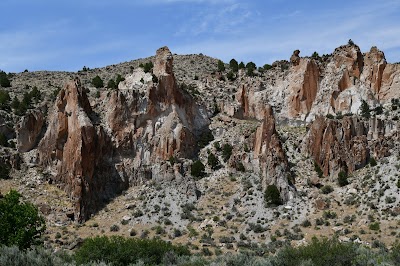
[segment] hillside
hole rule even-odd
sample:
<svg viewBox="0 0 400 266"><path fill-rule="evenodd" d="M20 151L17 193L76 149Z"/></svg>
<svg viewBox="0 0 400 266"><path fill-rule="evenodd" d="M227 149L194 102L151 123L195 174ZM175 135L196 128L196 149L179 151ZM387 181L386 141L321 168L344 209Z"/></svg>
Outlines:
<svg viewBox="0 0 400 266"><path fill-rule="evenodd" d="M399 117L400 105L400 65L387 63L383 52L374 46L364 54L357 45L351 43L337 48L330 55L302 57L297 49L290 58L257 68L249 64L242 69L234 63L221 65L220 60L201 55L173 55L167 47L159 48L155 56L96 69L84 69L76 73L43 71L8 74L11 86L0 89L10 97L0 98L0 133L2 137L0 165L5 178L0 180L0 193L5 194L11 187L17 190L28 200L35 203L46 219L47 227L45 242L47 246L73 250L84 238L103 234L145 237L157 237L190 246L195 252L206 246L215 254L249 249L258 254L272 253L287 243L295 246L310 242L313 236L338 236L340 241L362 243L374 247L391 247L400 237ZM119 74L122 79L113 89L107 86L110 79L117 80ZM98 75L104 84L96 88L92 81Z"/></svg>

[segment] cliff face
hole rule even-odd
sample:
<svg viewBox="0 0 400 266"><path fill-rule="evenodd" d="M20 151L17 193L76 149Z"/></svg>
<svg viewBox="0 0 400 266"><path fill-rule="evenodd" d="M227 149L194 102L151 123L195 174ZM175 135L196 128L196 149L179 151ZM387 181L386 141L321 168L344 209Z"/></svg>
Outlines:
<svg viewBox="0 0 400 266"><path fill-rule="evenodd" d="M123 189L127 187L127 183L119 178L114 174L115 170L108 162L112 157L113 153L110 139L105 133L101 126L95 126L91 118L92 111L84 88L80 86L79 81L69 83L60 92L56 100L52 114L50 115L48 128L45 135L38 145L39 161L42 165L55 168L57 174L53 177L55 182L59 184L67 191L74 202L76 219L80 221L87 219L89 215L97 210L111 197Z"/></svg>
<svg viewBox="0 0 400 266"><path fill-rule="evenodd" d="M311 123L309 131L305 139L304 146L306 154L310 155L323 171L325 176L335 173L341 170L351 173L360 168L366 165L371 157L378 158L382 158L389 155L389 149L392 145L389 140L393 140L393 136L385 128L385 122L376 118L372 118L368 121L364 121L357 117L345 117L341 120L335 119L330 119L319 116Z"/></svg>
<svg viewBox="0 0 400 266"><path fill-rule="evenodd" d="M45 121L42 112L38 110L34 110L23 117L22 118L17 128L17 149L22 152L26 152L29 151L35 147L37 143L43 127Z"/></svg>
<svg viewBox="0 0 400 266"><path fill-rule="evenodd" d="M60 92L49 120L49 125L46 133L39 145L39 160L42 165L56 168L55 181L63 186L75 203L75 214L79 220L84 220L101 207L103 203L132 184L138 184L144 179L163 179L168 176L176 177L181 175L179 170L169 169L164 162L173 156L187 158L193 156L197 149L196 141L202 130L206 130L209 122L207 117L189 95L178 89L172 69L173 58L167 47L157 50L154 71L157 82L153 76L140 70L135 72L103 101L103 107L106 111L104 123L97 121L106 126L96 125L94 121L100 119L94 114L84 89L78 80L69 83ZM144 77L146 84L142 82Z"/></svg>

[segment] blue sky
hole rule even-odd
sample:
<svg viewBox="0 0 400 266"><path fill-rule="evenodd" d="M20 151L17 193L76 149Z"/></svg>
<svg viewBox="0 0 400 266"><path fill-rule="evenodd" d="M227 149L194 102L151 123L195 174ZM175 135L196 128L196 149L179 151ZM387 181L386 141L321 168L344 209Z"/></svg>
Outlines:
<svg viewBox="0 0 400 266"><path fill-rule="evenodd" d="M252 1L230 0L146 0L141 1L123 0L1 0L0 33L0 69L9 72L20 72L24 70L59 70L76 71L85 66L92 68L99 67L153 55L158 48L167 44L173 53L182 54L202 53L228 62L232 58L245 62L252 61L259 65L290 57L293 50L299 49L304 57L316 50L319 54L330 53L337 47L346 43L351 38L365 53L374 45L383 50L389 62L400 62L400 0L373 1L367 0L341 1L324 1L258 0Z"/></svg>

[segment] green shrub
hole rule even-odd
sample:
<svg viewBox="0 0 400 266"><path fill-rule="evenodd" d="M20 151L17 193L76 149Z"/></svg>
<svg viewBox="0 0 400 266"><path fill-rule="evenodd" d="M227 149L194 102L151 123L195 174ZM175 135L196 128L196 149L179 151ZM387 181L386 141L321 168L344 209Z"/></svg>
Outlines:
<svg viewBox="0 0 400 266"><path fill-rule="evenodd" d="M373 167L377 165L377 164L376 160L372 157L370 157L369 162L369 164Z"/></svg>
<svg viewBox="0 0 400 266"><path fill-rule="evenodd" d="M333 219L337 218L337 213L332 211L324 211L323 214L323 218L326 219Z"/></svg>
<svg viewBox="0 0 400 266"><path fill-rule="evenodd" d="M0 71L0 86L3 87L11 87L11 83L9 79L8 80L8 76L4 71Z"/></svg>
<svg viewBox="0 0 400 266"><path fill-rule="evenodd" d="M367 102L363 100L362 101L360 108L360 112L361 116L367 119L369 119L371 115L370 114L370 108Z"/></svg>
<svg viewBox="0 0 400 266"><path fill-rule="evenodd" d="M27 265L32 266L47 266L70 265L74 265L72 262L73 258L63 252L55 252L51 249L40 247L34 247L30 249L26 250L21 250L14 246L10 247L4 246L0 246L0 265L9 266L23 266Z"/></svg>
<svg viewBox="0 0 400 266"><path fill-rule="evenodd" d="M200 149L205 147L206 146L212 141L214 140L214 137L211 131L211 130L206 129L208 130L203 131L199 137L197 144L197 145Z"/></svg>
<svg viewBox="0 0 400 266"><path fill-rule="evenodd" d="M194 162L191 167L191 175L197 179L199 179L205 176L205 167L203 163L199 160L198 160Z"/></svg>
<svg viewBox="0 0 400 266"><path fill-rule="evenodd" d="M218 68L218 72L222 72L225 71L225 66L224 62L223 62L220 60L218 60L217 67Z"/></svg>
<svg viewBox="0 0 400 266"><path fill-rule="evenodd" d="M380 225L379 222L376 222L369 224L369 229L371 230L378 231L380 229Z"/></svg>
<svg viewBox="0 0 400 266"><path fill-rule="evenodd" d="M300 246L296 248L289 246L286 247L277 254L275 260L277 263L272 265L333 265L337 266L341 265L346 266L353 265L352 262L356 254L356 245L349 243L341 243L335 239L329 240L325 239L319 240L317 238L313 238L311 243L304 246Z"/></svg>
<svg viewBox="0 0 400 266"><path fill-rule="evenodd" d="M310 221L307 219L305 220L301 223L301 226L306 227L310 227L312 225Z"/></svg>
<svg viewBox="0 0 400 266"><path fill-rule="evenodd" d="M93 86L97 88L102 88L104 85L103 81L97 74L97 76L93 78L91 83L92 83Z"/></svg>
<svg viewBox="0 0 400 266"><path fill-rule="evenodd" d="M141 67L142 67L144 72L147 73L151 71L154 66L152 62L151 61L144 64L145 65L141 64L138 66Z"/></svg>
<svg viewBox="0 0 400 266"><path fill-rule="evenodd" d="M116 266L120 266L138 262L139 260L143 261L145 265L154 265L161 264L164 256L169 252L176 254L177 256L190 255L190 253L187 247L179 246L175 246L170 243L157 239L139 239L131 238L127 239L120 236L113 236L111 237L103 236L101 237L89 238L84 241L83 245L79 248L75 254L75 259L78 264L80 264L98 261L103 261L107 263L111 263Z"/></svg>
<svg viewBox="0 0 400 266"><path fill-rule="evenodd" d="M226 162L227 162L231 156L232 154L233 147L230 144L226 143L225 143L222 148L222 157L225 163Z"/></svg>
<svg viewBox="0 0 400 266"><path fill-rule="evenodd" d="M280 197L280 193L276 185L268 185L266 189L264 195L264 199L267 205L270 206L274 206L281 205L282 203L282 201Z"/></svg>
<svg viewBox="0 0 400 266"><path fill-rule="evenodd" d="M212 169L214 170L218 168L220 164L220 163L217 157L212 153L211 152L208 156L207 163L211 168Z"/></svg>
<svg viewBox="0 0 400 266"><path fill-rule="evenodd" d="M235 75L231 70L229 73L228 71L227 78L228 80L233 81L236 79Z"/></svg>
<svg viewBox="0 0 400 266"><path fill-rule="evenodd" d="M116 83L115 83L114 79L110 79L107 84L107 88L114 89L118 88L117 87Z"/></svg>
<svg viewBox="0 0 400 266"><path fill-rule="evenodd" d="M333 186L327 185L323 185L325 186L321 187L321 192L324 194L328 194L334 191L335 190L331 187Z"/></svg>
<svg viewBox="0 0 400 266"><path fill-rule="evenodd" d="M242 162L236 162L235 165L235 169L241 172L245 172L246 170Z"/></svg>
<svg viewBox="0 0 400 266"><path fill-rule="evenodd" d="M239 67L238 63L235 59L231 59L229 63L230 67L233 72L238 72Z"/></svg>
<svg viewBox="0 0 400 266"><path fill-rule="evenodd" d="M0 199L0 243L9 246L15 245L22 249L28 248L32 245L40 243L39 238L46 229L44 218L40 216L36 207L32 204L28 202L24 203L20 201L21 195L17 191L13 190L6 194L4 198Z"/></svg>
<svg viewBox="0 0 400 266"><path fill-rule="evenodd" d="M11 99L8 92L0 89L0 109L5 110L9 109L9 103L11 100Z"/></svg>
<svg viewBox="0 0 400 266"><path fill-rule="evenodd" d="M126 80L125 79L124 77L123 77L119 74L117 74L116 81L116 83L115 81L117 88L119 84L119 83Z"/></svg>
<svg viewBox="0 0 400 266"><path fill-rule="evenodd" d="M334 115L330 114L328 114L327 113L326 118L330 119L334 119Z"/></svg>
<svg viewBox="0 0 400 266"><path fill-rule="evenodd" d="M340 171L338 175L338 183L340 187L341 187L345 186L349 184L348 180L348 176L347 176L346 172L342 171Z"/></svg>
<svg viewBox="0 0 400 266"><path fill-rule="evenodd" d="M318 177L321 178L323 177L323 172L319 165L315 160L314 163L314 168L317 173Z"/></svg>

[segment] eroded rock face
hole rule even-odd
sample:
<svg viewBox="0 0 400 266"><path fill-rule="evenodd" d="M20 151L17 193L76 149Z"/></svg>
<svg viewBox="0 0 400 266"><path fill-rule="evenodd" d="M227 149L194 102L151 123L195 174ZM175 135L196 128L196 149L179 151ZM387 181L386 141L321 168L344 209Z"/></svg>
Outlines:
<svg viewBox="0 0 400 266"><path fill-rule="evenodd" d="M373 117L368 121L364 121L355 116L349 117L345 117L341 120L333 119L328 119L319 115L311 125L304 143L304 149L306 153L310 155L321 168L325 176L341 171L347 171L350 173L366 165L370 157L381 158L389 155L390 140L388 141L391 137L385 137L385 126L383 122Z"/></svg>
<svg viewBox="0 0 400 266"><path fill-rule="evenodd" d="M21 152L26 152L32 150L36 146L44 124L44 118L42 112L39 110L33 110L23 117L17 127L17 149Z"/></svg>
<svg viewBox="0 0 400 266"><path fill-rule="evenodd" d="M289 117L296 117L300 115L305 115L309 113L313 104L318 90L319 82L319 75L320 75L318 66L313 59L305 59L303 58L298 60L298 63L291 68L289 88L290 95L288 105L289 112L288 110Z"/></svg>
<svg viewBox="0 0 400 266"><path fill-rule="evenodd" d="M384 53L375 47L372 47L369 52L365 54L364 59L364 63L363 72L361 78L370 88L375 94L379 94L382 85L383 73L385 68L387 64Z"/></svg>
<svg viewBox="0 0 400 266"><path fill-rule="evenodd" d="M280 192L282 200L286 202L292 198L294 191L289 182L291 178L289 171L287 159L277 132L275 128L275 120L271 106L267 106L265 116L255 134L254 145L254 159L258 160L259 164L259 168L262 178L263 189L272 184L276 185Z"/></svg>
<svg viewBox="0 0 400 266"><path fill-rule="evenodd" d="M181 164L171 165L165 162L171 157L190 158L197 152L197 140L201 132L208 128L209 121L205 109L195 103L191 96L178 88L172 69L173 58L171 53L167 47L158 49L153 70L157 78L155 82L151 73L144 73L142 69L137 69L120 84L118 90L113 90L103 101L100 111L106 110L104 117L95 115L92 110L85 91L78 80L67 84L60 92L57 98L47 131L39 145L39 160L41 164L56 169L55 181L63 186L75 203L75 214L80 222L85 220L109 199L129 186L140 184L149 179L164 181L182 181L176 186L192 197L196 195L194 182L188 181Z"/></svg>
<svg viewBox="0 0 400 266"><path fill-rule="evenodd" d="M42 165L49 167L55 167L57 173L54 177L55 181L61 185L69 194L75 205L75 216L78 221L82 221L88 218L90 214L97 210L112 196L127 186L127 183L120 179L116 172L108 162L112 157L112 146L109 138L100 126L95 126L90 117L92 111L84 88L80 86L79 81L69 83L60 92L56 100L53 112L49 119L49 125L44 137L40 142L38 147L39 155L39 160Z"/></svg>
<svg viewBox="0 0 400 266"><path fill-rule="evenodd" d="M157 50L153 72L157 75L158 83L153 82L151 76L140 70L136 71L123 82L118 91L112 92L109 101L114 108L108 111L106 116L107 124L115 137L116 147L127 152L134 154L135 160L135 165L146 165L161 160L166 160L172 156L185 157L192 157L196 150L196 136L208 127L209 122L205 108L196 104L194 100L189 95L178 88L172 69L173 57L167 46ZM145 80L145 84L140 83L141 79Z"/></svg>

